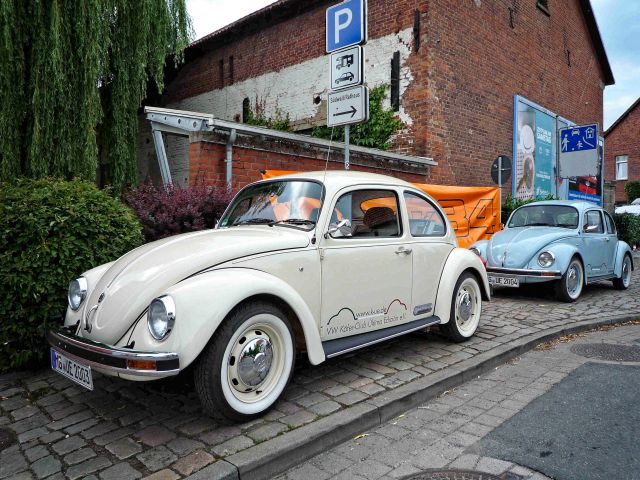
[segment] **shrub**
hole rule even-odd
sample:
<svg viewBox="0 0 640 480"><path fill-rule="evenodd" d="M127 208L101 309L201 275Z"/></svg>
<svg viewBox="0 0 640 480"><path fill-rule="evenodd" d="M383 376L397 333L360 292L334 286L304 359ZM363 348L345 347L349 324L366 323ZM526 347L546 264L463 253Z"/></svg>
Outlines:
<svg viewBox="0 0 640 480"><path fill-rule="evenodd" d="M0 371L32 365L42 359L47 350L43 335L49 324L58 323L66 307L66 294L69 281L88 269L113 260L142 243L141 226L129 208L105 191L98 190L93 184L83 181L66 181L54 179L19 180L11 184L0 183L0 319Z"/></svg>
<svg viewBox="0 0 640 480"><path fill-rule="evenodd" d="M613 217L617 230L619 239L623 240L632 246L640 244L640 216L628 213L621 214L614 214Z"/></svg>
<svg viewBox="0 0 640 480"><path fill-rule="evenodd" d="M640 182L636 181L630 181L625 184L624 190L629 203L640 197Z"/></svg>
<svg viewBox="0 0 640 480"><path fill-rule="evenodd" d="M134 211L143 225L143 233L147 241L151 241L181 233L190 232L214 227L217 221L230 201L232 196L225 190L220 192L210 187L201 185L184 188L168 185L164 188L155 186L149 182L142 185L125 193L124 200Z"/></svg>

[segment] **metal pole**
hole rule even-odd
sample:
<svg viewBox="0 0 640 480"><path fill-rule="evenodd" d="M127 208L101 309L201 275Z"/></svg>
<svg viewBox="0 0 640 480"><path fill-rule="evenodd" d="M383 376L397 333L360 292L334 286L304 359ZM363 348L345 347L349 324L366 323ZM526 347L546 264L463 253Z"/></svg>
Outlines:
<svg viewBox="0 0 640 480"><path fill-rule="evenodd" d="M349 154L350 134L350 125L347 124L345 127L345 134L344 161L344 166L345 170L349 170L349 165L350 159L349 161L350 152Z"/></svg>
<svg viewBox="0 0 640 480"><path fill-rule="evenodd" d="M499 222L502 223L501 221L501 217L502 195L502 157L500 154L498 157L498 180L500 200L499 203L500 210L499 211Z"/></svg>

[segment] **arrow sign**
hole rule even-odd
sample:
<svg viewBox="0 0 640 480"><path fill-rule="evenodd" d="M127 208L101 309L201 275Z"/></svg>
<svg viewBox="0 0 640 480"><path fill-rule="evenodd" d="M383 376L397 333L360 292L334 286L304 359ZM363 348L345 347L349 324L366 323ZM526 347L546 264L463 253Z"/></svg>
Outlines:
<svg viewBox="0 0 640 480"><path fill-rule="evenodd" d="M333 126L351 124L364 122L368 120L368 89L363 86L358 86L329 93L327 104L327 124L329 127Z"/></svg>
<svg viewBox="0 0 640 480"><path fill-rule="evenodd" d="M338 116L351 114L352 119L353 118L357 112L356 108L353 106L351 106L351 110L346 111L333 114L335 115L333 116Z"/></svg>

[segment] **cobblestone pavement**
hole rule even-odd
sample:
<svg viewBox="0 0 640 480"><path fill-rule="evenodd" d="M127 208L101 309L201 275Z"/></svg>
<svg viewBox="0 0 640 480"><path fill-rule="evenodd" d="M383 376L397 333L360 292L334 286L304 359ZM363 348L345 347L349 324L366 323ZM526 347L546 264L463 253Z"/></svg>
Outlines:
<svg viewBox="0 0 640 480"><path fill-rule="evenodd" d="M292 381L276 408L259 420L242 425L222 427L202 415L199 404L186 375L167 381L138 384L96 375L94 392L88 392L49 370L0 376L0 428L8 429L17 436L18 445L3 451L0 463L0 478L80 478L91 474L104 479L142 478L171 479L189 476L199 471L197 479L215 473L218 460L287 432L422 377L428 376L482 352L490 351L521 337L547 329L584 320L640 312L640 281L624 292L613 291L610 281L586 288L580 300L573 304L557 303L547 287L498 292L491 303L485 304L478 334L465 344L450 344L435 333L413 334L329 361L317 367L310 366L304 359L299 362Z"/></svg>
<svg viewBox="0 0 640 480"><path fill-rule="evenodd" d="M500 459L482 456L483 449L479 442L493 430L519 412L580 366L594 360L573 353L569 348L578 343L597 343L637 345L640 341L640 325L632 325L603 328L588 334L573 335L541 346L476 379L444 393L435 399L413 409L371 431L362 433L353 439L315 457L280 476L277 480L322 480L326 479L373 480L385 480L403 477L431 469L480 471L507 480L544 480L548 478L541 473ZM615 427L613 431L603 432L603 440L609 442L616 438Z"/></svg>

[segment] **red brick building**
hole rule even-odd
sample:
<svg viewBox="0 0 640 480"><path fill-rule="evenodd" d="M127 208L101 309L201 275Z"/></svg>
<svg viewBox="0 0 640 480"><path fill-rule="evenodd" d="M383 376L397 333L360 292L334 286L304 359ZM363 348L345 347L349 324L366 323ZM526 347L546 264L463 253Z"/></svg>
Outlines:
<svg viewBox="0 0 640 480"><path fill-rule="evenodd" d="M368 41L366 46L365 81L370 87L385 85L403 127L393 141L392 151L431 158L438 164L409 172L426 182L457 185L486 185L491 183L490 166L498 154L513 155L514 97L517 94L575 123L603 122L603 88L614 81L589 0L368 0ZM186 62L171 74L161 101L154 106L210 113L224 120L242 122L248 108L269 117L289 117L294 130L304 132L325 122L329 70L325 52L325 8L338 2L325 0L281 0L195 42L186 49ZM188 164L188 139L166 142L172 171L183 182L194 178L194 169L220 171L224 149L191 147L200 153L192 166ZM149 130L142 134L141 174L153 173ZM233 172L253 180L257 175L250 162ZM324 168L324 157L318 153L316 161L305 161L304 168ZM262 163L281 169L280 161Z"/></svg>
<svg viewBox="0 0 640 480"><path fill-rule="evenodd" d="M624 189L627 181L640 181L640 97L613 123L605 133L605 178L609 181L616 181L615 203L626 203L627 199Z"/></svg>

